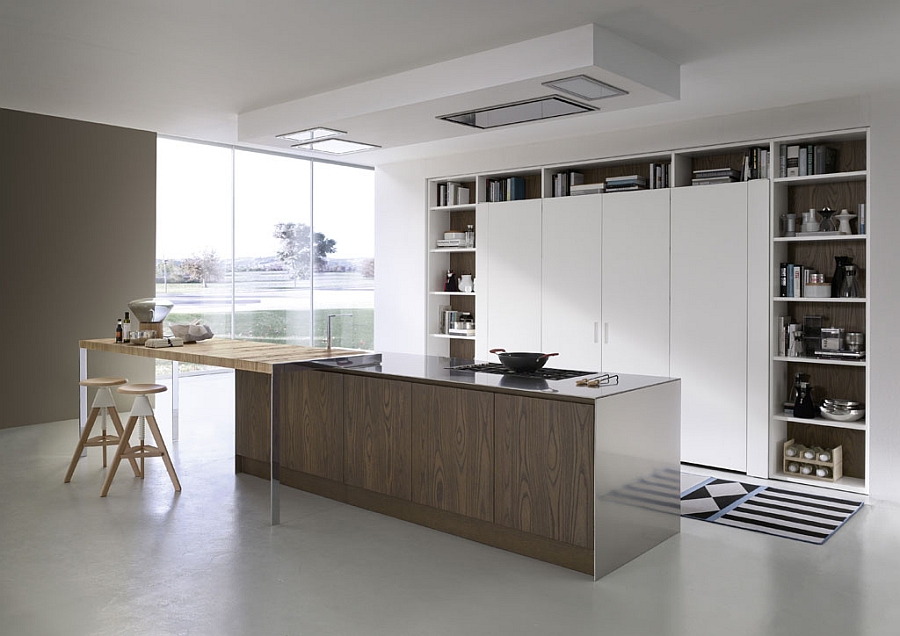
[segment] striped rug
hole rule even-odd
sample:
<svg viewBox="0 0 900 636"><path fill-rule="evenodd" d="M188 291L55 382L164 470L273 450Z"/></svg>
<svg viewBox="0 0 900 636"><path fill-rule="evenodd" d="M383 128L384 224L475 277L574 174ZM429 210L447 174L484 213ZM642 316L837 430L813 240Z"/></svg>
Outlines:
<svg viewBox="0 0 900 636"><path fill-rule="evenodd" d="M862 507L864 503L830 495L810 494L779 488L710 478L681 493L682 516L783 537L815 544L823 544Z"/></svg>

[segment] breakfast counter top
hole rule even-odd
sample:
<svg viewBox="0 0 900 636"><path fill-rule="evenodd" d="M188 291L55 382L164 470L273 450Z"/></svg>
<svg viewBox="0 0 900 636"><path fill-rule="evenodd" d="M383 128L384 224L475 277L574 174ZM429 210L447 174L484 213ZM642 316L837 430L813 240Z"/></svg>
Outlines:
<svg viewBox="0 0 900 636"><path fill-rule="evenodd" d="M152 358L222 367L271 375L274 367L278 365L325 359L340 358L369 353L357 350L311 347L222 338L217 337L210 339L177 347L151 348L141 345L116 343L114 338L79 340L79 347L83 349L102 351Z"/></svg>

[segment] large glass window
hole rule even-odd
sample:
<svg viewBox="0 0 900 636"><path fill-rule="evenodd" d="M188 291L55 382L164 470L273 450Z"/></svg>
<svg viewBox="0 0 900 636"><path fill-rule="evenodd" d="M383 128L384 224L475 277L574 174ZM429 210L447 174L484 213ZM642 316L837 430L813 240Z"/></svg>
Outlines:
<svg viewBox="0 0 900 636"><path fill-rule="evenodd" d="M167 324L198 321L209 325L218 336L306 345L323 345L328 315L333 313L333 346L372 349L374 342L374 183L372 170L282 155L160 138L158 152L157 246L157 294L176 303Z"/></svg>

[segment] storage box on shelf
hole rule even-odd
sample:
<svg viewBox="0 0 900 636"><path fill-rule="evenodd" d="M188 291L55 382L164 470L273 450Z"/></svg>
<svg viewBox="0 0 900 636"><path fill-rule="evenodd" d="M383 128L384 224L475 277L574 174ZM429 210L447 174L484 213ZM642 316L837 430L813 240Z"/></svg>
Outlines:
<svg viewBox="0 0 900 636"><path fill-rule="evenodd" d="M822 461L817 458L809 459L801 456L789 457L787 453L789 448L797 446L794 439L790 439L785 442L782 450L783 464L783 470L786 475L794 478L833 483L843 478L843 458L842 447L838 446L827 450L831 461ZM811 466L813 473L805 475L798 471L792 471L788 468L792 464ZM819 476L815 473L817 468L827 469L828 476Z"/></svg>
<svg viewBox="0 0 900 636"><path fill-rule="evenodd" d="M839 233L840 224L824 226L834 214L844 209L857 215L861 210L868 216L867 130L856 130L818 136L777 140L771 147L774 158L772 190L772 242L770 272L772 284L772 341L770 439L796 439L826 447L841 447L843 451L842 478L835 478L829 483L836 487L867 493L868 423L865 419L851 422L832 421L819 417L808 419L794 417L784 406L797 373L809 374L816 403L826 397L868 402L868 362L864 356L843 358L828 357L827 347L816 346L816 335L807 333L800 356L790 351L782 339L782 322L801 324L815 318L821 327L866 334L869 324L866 277L869 263L867 234L868 220L853 219L850 225L851 234ZM839 256L849 258L856 267L856 276L860 289L858 297L832 297L831 288ZM771 470L790 479L779 460L770 462ZM806 284L816 279L811 274L821 274L825 285ZM801 160L797 149L802 147L805 163L802 172L797 165ZM791 162L787 164L789 146Z"/></svg>

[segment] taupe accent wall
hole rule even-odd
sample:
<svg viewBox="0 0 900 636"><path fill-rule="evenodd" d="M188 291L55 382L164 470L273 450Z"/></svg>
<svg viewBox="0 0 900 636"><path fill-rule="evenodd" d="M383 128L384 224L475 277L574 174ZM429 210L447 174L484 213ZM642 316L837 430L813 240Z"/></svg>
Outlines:
<svg viewBox="0 0 900 636"><path fill-rule="evenodd" d="M117 318L122 316L130 300L154 295L156 212L156 133L0 109L0 332L3 344L0 377L0 428L78 418L79 338L113 337ZM89 375L123 374L132 379L152 379L152 361L116 355L117 360L89 357Z"/></svg>

